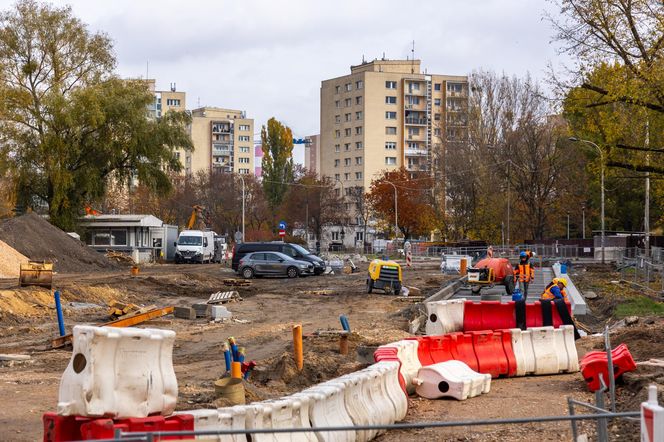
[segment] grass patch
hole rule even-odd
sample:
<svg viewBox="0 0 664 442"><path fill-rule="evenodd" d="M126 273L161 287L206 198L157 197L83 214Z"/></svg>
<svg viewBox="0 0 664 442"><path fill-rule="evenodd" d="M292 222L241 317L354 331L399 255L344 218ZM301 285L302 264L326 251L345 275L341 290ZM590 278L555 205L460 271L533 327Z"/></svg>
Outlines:
<svg viewBox="0 0 664 442"><path fill-rule="evenodd" d="M615 316L619 317L634 316L647 316L651 315L660 316L664 316L664 303L656 301L644 296L639 296L617 305L615 311Z"/></svg>

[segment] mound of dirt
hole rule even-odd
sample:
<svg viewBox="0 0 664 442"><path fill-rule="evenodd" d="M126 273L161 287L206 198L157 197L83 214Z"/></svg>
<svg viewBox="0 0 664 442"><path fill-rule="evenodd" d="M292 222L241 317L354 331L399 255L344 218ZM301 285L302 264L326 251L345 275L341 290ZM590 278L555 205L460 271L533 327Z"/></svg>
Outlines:
<svg viewBox="0 0 664 442"><path fill-rule="evenodd" d="M0 261L0 278L19 278L19 273L20 265L28 262L28 258L23 255L4 242L0 240L0 255L2 258Z"/></svg>
<svg viewBox="0 0 664 442"><path fill-rule="evenodd" d="M22 254L33 260L43 260L53 262L55 272L86 272L116 269L118 265L110 261L106 257L73 238L35 213L28 214L9 219L0 224L0 239Z"/></svg>

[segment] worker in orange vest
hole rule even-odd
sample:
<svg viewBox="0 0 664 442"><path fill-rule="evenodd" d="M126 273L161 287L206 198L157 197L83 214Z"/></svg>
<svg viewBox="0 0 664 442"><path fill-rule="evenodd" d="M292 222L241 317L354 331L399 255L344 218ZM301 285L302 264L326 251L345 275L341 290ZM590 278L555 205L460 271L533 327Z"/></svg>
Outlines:
<svg viewBox="0 0 664 442"><path fill-rule="evenodd" d="M526 301L528 294L528 287L530 283L534 278L534 267L529 260L533 253L529 251L520 251L520 259L518 264L515 269L514 275L515 281L519 283L519 286L523 295L523 300Z"/></svg>
<svg viewBox="0 0 664 442"><path fill-rule="evenodd" d="M564 278L554 278L546 287L540 298L542 300L547 300L562 299L566 301L569 298L565 289L567 285L567 280Z"/></svg>

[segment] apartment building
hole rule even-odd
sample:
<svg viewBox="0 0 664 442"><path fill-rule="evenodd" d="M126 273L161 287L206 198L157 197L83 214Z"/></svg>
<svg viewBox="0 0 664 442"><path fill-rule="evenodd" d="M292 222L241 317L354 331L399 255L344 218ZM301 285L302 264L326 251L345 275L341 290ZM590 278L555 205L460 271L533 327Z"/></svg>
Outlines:
<svg viewBox="0 0 664 442"><path fill-rule="evenodd" d="M305 167L308 171L314 172L318 175L320 175L320 135L312 135L304 138L308 141L307 142L304 153Z"/></svg>
<svg viewBox="0 0 664 442"><path fill-rule="evenodd" d="M150 118L159 118L161 117L171 110L182 111L186 110L186 93L181 91L176 91L176 83L170 83L170 90L164 91L156 90L156 79L148 79L147 81L149 90L154 94L155 98L154 103L147 107Z"/></svg>
<svg viewBox="0 0 664 442"><path fill-rule="evenodd" d="M254 174L254 145L253 141L254 127L254 119L248 119L244 111L219 108L215 107L203 107L192 110L191 136L194 146L194 151L185 153L185 171L189 174L194 174L201 170L205 171L246 174Z"/></svg>
<svg viewBox="0 0 664 442"><path fill-rule="evenodd" d="M446 148L467 138L468 80L466 76L456 76L421 73L419 60L391 60L381 59L352 66L349 75L322 81L321 87L320 140L320 173L341 182L346 190L352 186L361 186L367 190L372 180L382 172L405 166L413 175L425 173L438 177Z"/></svg>

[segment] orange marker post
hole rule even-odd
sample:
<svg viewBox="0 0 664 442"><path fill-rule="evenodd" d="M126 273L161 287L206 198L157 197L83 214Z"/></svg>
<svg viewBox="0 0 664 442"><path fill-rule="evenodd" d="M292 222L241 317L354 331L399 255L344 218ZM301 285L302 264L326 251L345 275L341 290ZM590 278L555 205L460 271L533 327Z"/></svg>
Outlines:
<svg viewBox="0 0 664 442"><path fill-rule="evenodd" d="M232 362L231 365L231 377L233 378L240 379L242 378L241 367L241 363L239 362Z"/></svg>
<svg viewBox="0 0 664 442"><path fill-rule="evenodd" d="M303 369L303 357L302 324L297 324L299 325L294 325L292 330L293 336L294 359L299 372Z"/></svg>

